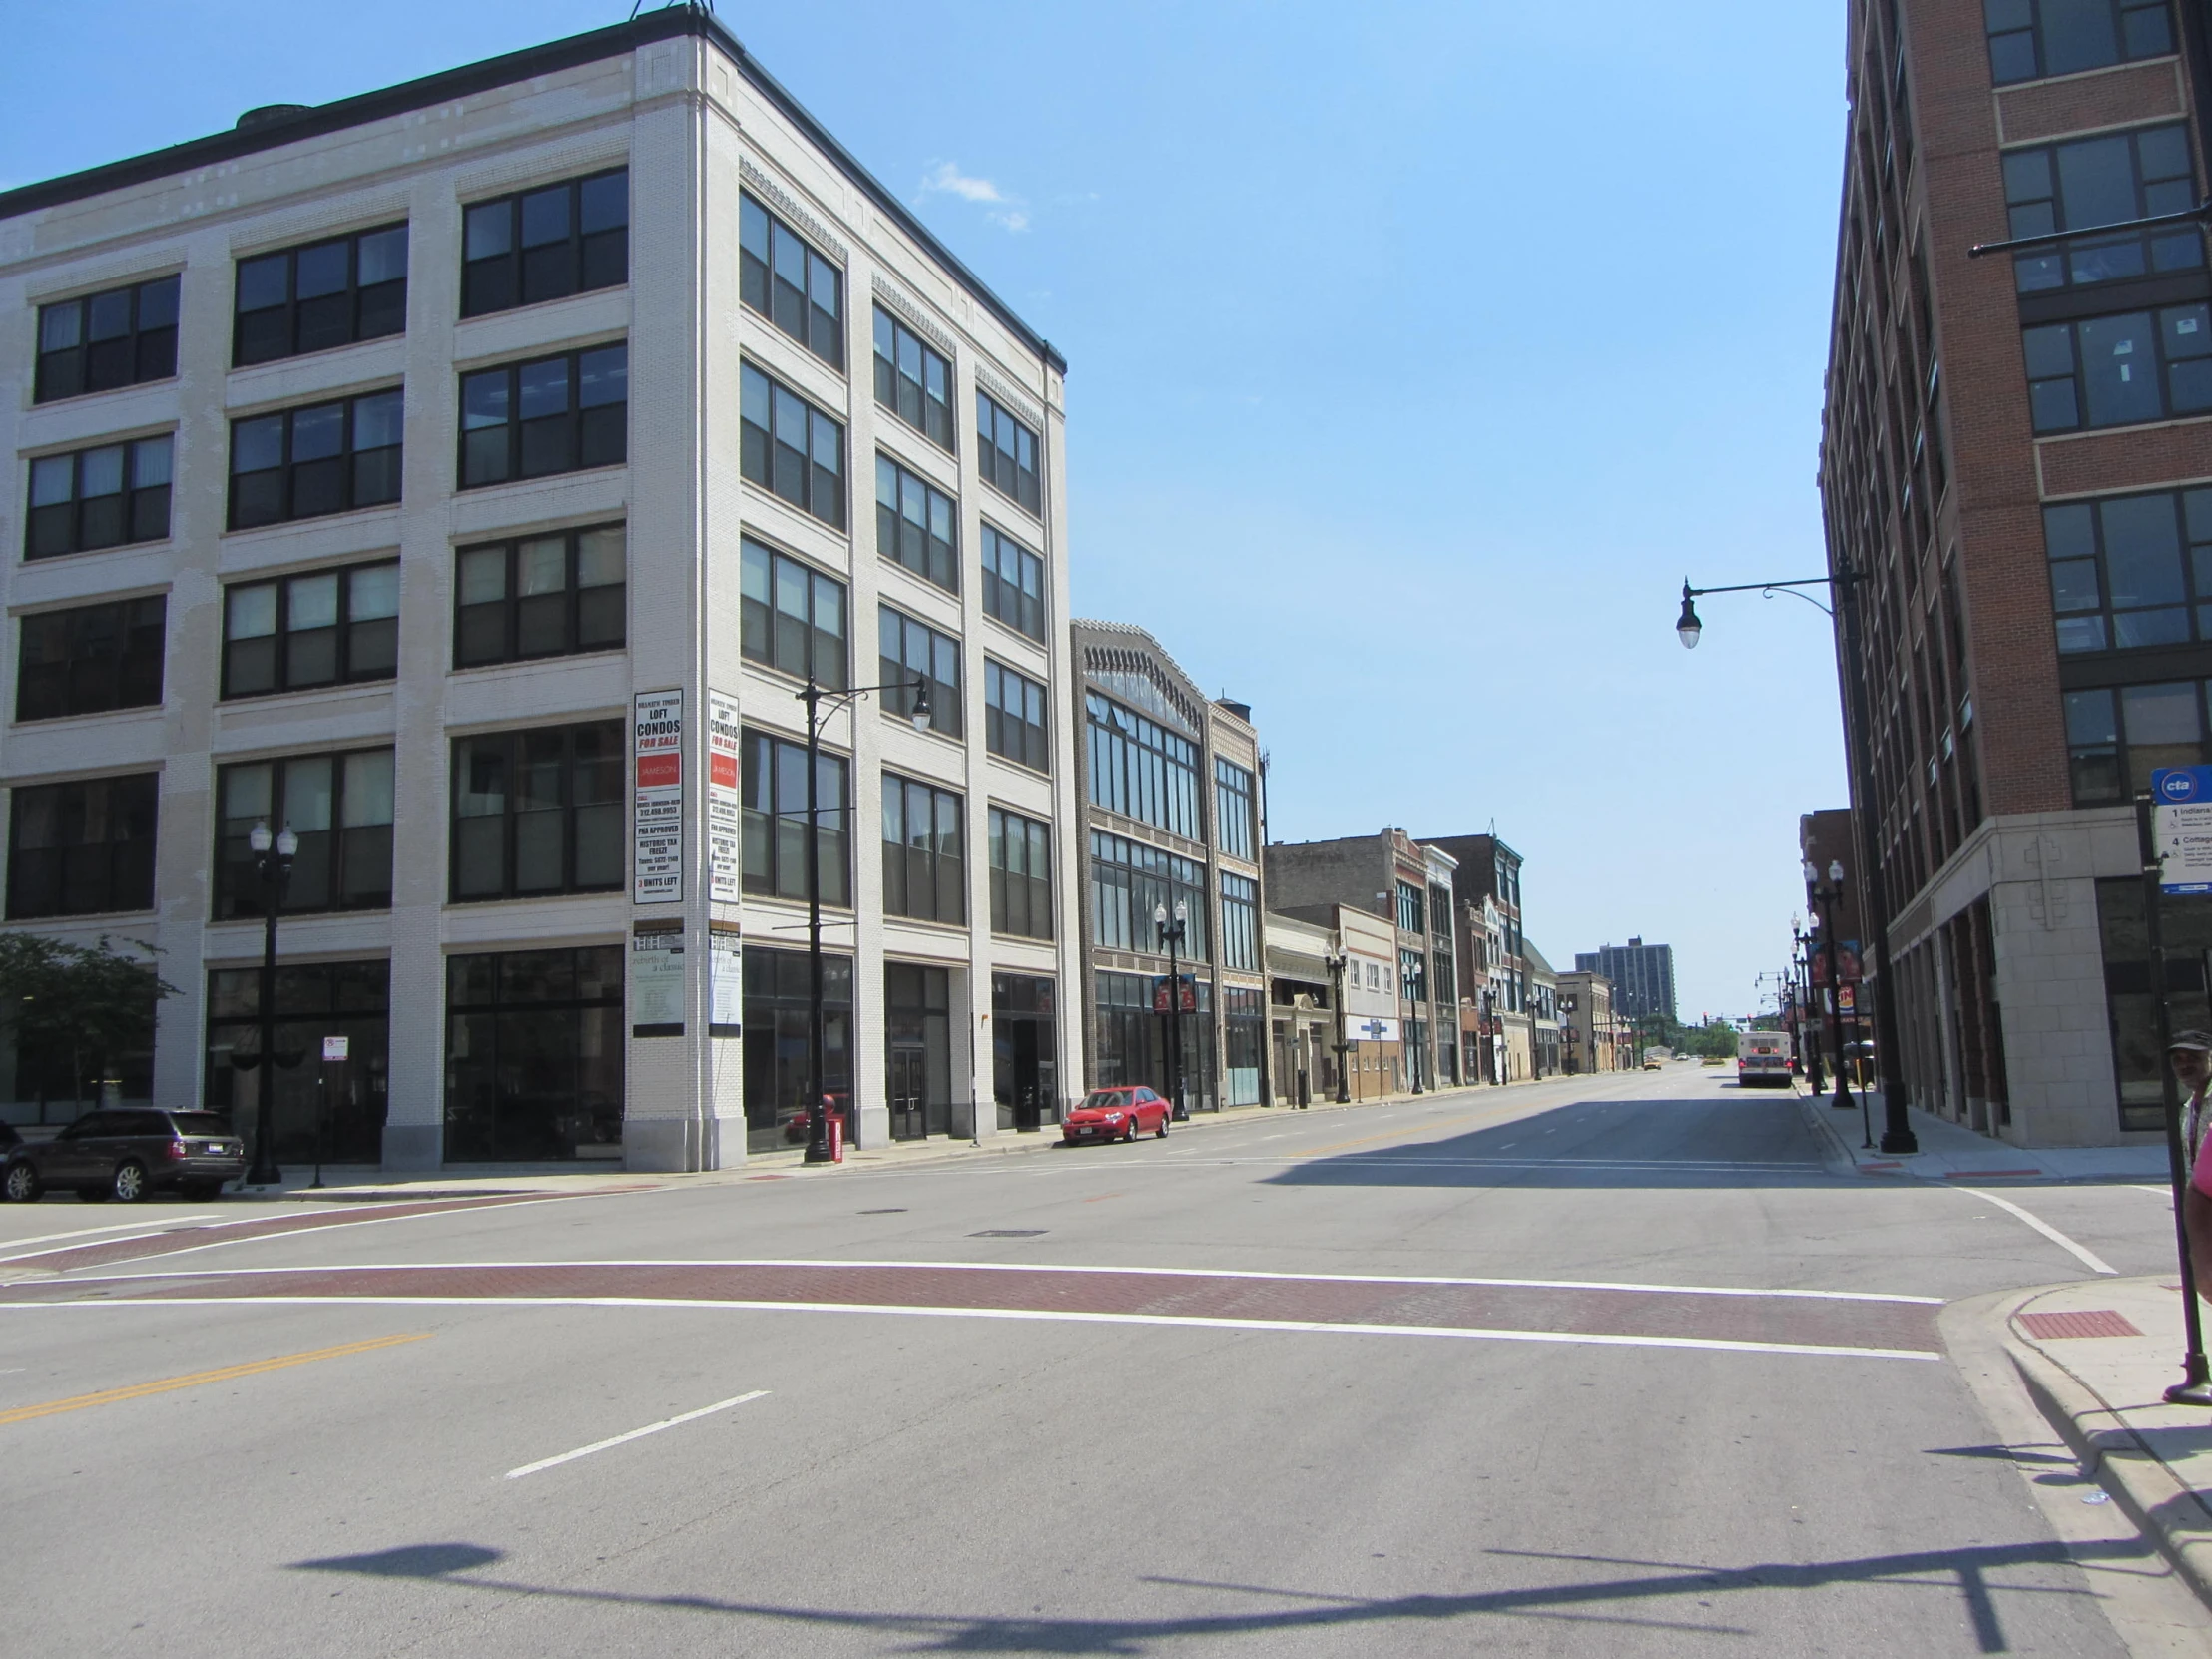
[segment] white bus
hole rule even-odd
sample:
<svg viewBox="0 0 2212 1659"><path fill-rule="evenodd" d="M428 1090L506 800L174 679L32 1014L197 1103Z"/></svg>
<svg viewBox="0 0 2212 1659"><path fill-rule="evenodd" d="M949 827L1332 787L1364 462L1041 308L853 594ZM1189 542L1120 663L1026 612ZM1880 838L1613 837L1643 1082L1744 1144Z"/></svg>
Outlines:
<svg viewBox="0 0 2212 1659"><path fill-rule="evenodd" d="M1791 1040L1787 1032L1753 1031L1739 1034L1737 1060L1739 1085L1743 1087L1762 1086L1789 1086L1791 1079Z"/></svg>

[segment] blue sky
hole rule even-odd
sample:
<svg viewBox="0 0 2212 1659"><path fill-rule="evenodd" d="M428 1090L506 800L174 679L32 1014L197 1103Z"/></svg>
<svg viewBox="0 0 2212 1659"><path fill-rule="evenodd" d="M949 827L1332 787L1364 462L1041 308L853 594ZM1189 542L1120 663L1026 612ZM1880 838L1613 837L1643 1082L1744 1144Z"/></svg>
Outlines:
<svg viewBox="0 0 2212 1659"><path fill-rule="evenodd" d="M1686 654L1671 633L1680 587L1809 575L1822 569L1816 457L1842 151L1844 7L1735 0L1322 4L830 1L724 4L724 24L1069 359L1069 493L1075 612L1147 626L1203 686L1251 702L1270 756L1273 836L1496 830L1525 854L1529 934L1554 962L1633 934L1674 944L1684 1013L1751 1011L1756 973L1782 965L1796 885L1796 815L1845 799L1827 621L1807 605L1748 594L1705 601L1706 641ZM217 131L262 102L323 102L625 17L614 0L382 0L368 7L313 0L81 0L67 8L0 0L0 183L21 184Z"/></svg>

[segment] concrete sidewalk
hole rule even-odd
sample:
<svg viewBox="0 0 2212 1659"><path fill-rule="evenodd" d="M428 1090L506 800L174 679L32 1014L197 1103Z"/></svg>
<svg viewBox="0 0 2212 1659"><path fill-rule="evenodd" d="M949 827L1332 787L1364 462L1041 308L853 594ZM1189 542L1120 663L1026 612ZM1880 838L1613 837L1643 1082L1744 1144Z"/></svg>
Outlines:
<svg viewBox="0 0 2212 1659"><path fill-rule="evenodd" d="M1809 1097L1801 1080L1794 1084L1801 1108L1826 1149L1826 1161L1839 1172L1874 1177L1911 1177L1934 1181L2016 1179L2047 1181L2111 1180L2165 1184L2170 1173L2164 1144L2115 1147L2026 1149L1979 1133L1910 1106L1908 1117L1921 1150L1913 1156L1895 1156L1879 1151L1886 1109L1881 1091L1868 1091L1864 1114L1854 1093L1852 1111L1837 1109L1833 1094ZM1866 1148L1865 1122L1871 1120L1876 1148Z"/></svg>
<svg viewBox="0 0 2212 1659"><path fill-rule="evenodd" d="M311 1188L312 1165L289 1168L280 1186L226 1190L221 1201L379 1202L524 1194L575 1196L776 1179L819 1178L843 1170L885 1170L981 1157L1036 1154L1061 1144L1055 1130L1035 1133L1004 1132L976 1141L941 1138L846 1150L842 1164L809 1166L802 1145L751 1154L743 1164L716 1171L662 1174L625 1171L612 1161L604 1164L451 1165L421 1172L387 1171L365 1166L325 1166L322 1188ZM1399 1104L1415 1099L1411 1094L1393 1094L1351 1102L1318 1101L1308 1108L1254 1105L1194 1114L1188 1122L1174 1125L1171 1136L1253 1121L1266 1116L1289 1117ZM1424 1093L1421 1097L1506 1095L1514 1090L1467 1087Z"/></svg>
<svg viewBox="0 0 2212 1659"><path fill-rule="evenodd" d="M2138 1278L2093 1280L2022 1293L1999 1305L2003 1346L2035 1405L2081 1462L2081 1476L2096 1481L2165 1552L2198 1596L2212 1604L2212 1407L2167 1405L2164 1388L2182 1380L2183 1329L2179 1290L2165 1275Z"/></svg>

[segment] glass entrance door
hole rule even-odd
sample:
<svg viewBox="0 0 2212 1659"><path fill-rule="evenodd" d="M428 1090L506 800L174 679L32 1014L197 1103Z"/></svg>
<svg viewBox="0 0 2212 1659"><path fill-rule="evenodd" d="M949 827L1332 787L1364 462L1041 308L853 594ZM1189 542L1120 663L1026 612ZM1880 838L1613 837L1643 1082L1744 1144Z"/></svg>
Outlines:
<svg viewBox="0 0 2212 1659"><path fill-rule="evenodd" d="M927 1134L928 1067L926 1051L921 1046L897 1046L889 1049L887 1089L891 1137L895 1140L921 1139Z"/></svg>

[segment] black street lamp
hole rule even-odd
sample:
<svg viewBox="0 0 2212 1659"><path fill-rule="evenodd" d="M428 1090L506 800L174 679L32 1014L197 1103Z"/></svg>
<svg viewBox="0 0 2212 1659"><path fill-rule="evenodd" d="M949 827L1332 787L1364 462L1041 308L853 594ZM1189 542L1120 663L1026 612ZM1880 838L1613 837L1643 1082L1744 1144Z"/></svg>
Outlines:
<svg viewBox="0 0 2212 1659"><path fill-rule="evenodd" d="M822 936L819 831L819 787L820 735L823 722L840 705L848 705L870 692L911 691L912 703L908 713L916 732L926 730L930 717L926 679L921 677L834 692L818 684L811 673L803 689L794 696L805 704L807 723L807 832L805 861L809 906L809 1128L805 1163L831 1162L828 1126L829 1103L824 1092L825 996ZM849 815L851 790L848 779L845 810Z"/></svg>
<svg viewBox="0 0 2212 1659"><path fill-rule="evenodd" d="M1155 904L1154 917L1160 943L1168 952L1170 969L1167 1001L1170 1021L1169 1079L1172 1117L1174 1121L1189 1121L1184 1091L1180 1018L1182 1001L1182 988L1179 967L1179 950L1185 938L1188 915L1188 902L1178 899L1174 906L1172 920L1166 904Z"/></svg>
<svg viewBox="0 0 2212 1659"><path fill-rule="evenodd" d="M1826 1091L1820 1060L1820 1049L1816 1032L1812 1041L1807 1041L1806 1030L1811 1011L1810 955L1814 940L1810 934L1800 929L1797 918L1793 915L1792 924L1794 952L1793 963L1796 974L1799 1042L1804 1046L1804 1063L1811 1093L1817 1096Z"/></svg>
<svg viewBox="0 0 2212 1659"><path fill-rule="evenodd" d="M1336 1030L1335 1052L1337 1063L1337 1080L1336 1101L1340 1104L1350 1104L1350 1095L1347 1056L1349 1045L1346 1034L1345 980L1349 954L1341 949L1325 952L1325 963L1331 977Z"/></svg>
<svg viewBox="0 0 2212 1659"><path fill-rule="evenodd" d="M1853 817L1863 873L1861 914L1875 950L1873 969L1877 1055L1887 1115L1880 1150L1891 1155L1911 1155L1920 1151L1910 1121L1888 935L1890 922L1888 886L1877 844L1874 804L1877 798L1871 767L1871 721L1865 705L1865 663L1856 593L1862 574L1840 558L1832 574L1818 578L1697 588L1684 581L1676 634L1685 648L1695 649L1703 630L1693 600L1706 594L1757 591L1768 597L1784 592L1807 602L1841 625L1847 762L1852 776ZM1834 609L1798 589L1826 586L1836 595L1839 604Z"/></svg>
<svg viewBox="0 0 2212 1659"><path fill-rule="evenodd" d="M300 1055L278 1056L276 1050L275 1027L276 936L280 913L299 840L288 825L274 836L266 821L251 830L248 842L255 856L257 877L265 923L264 957L260 983L260 1053L244 1066L234 1053L234 1065L250 1070L259 1065L254 1154L245 1184L260 1187L279 1184L282 1176L275 1155L275 1068L278 1065L297 1065Z"/></svg>

